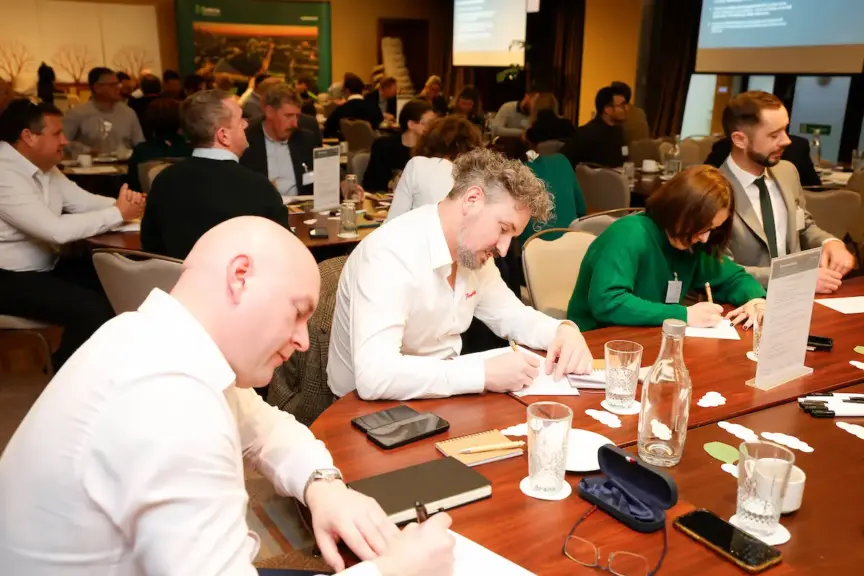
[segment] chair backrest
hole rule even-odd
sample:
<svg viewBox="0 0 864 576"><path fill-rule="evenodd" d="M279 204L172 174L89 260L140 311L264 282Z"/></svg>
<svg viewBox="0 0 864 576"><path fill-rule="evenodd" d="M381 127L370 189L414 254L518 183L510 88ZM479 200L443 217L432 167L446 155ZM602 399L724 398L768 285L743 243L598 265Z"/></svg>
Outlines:
<svg viewBox="0 0 864 576"><path fill-rule="evenodd" d="M569 227L571 230L585 232L598 236L604 232L606 228L618 219L631 214L642 212L644 208L626 208L587 215L577 219L572 222Z"/></svg>
<svg viewBox="0 0 864 576"><path fill-rule="evenodd" d="M854 172L847 183L845 188L858 194L861 199L861 205L858 210L856 215L851 224L849 232L850 235L856 243L864 248L864 166Z"/></svg>
<svg viewBox="0 0 864 576"><path fill-rule="evenodd" d="M562 228L554 228L538 232L529 238L522 247L522 262L530 301L537 310L555 318L562 319L566 318L567 308L577 281L580 266L590 244L596 238L594 235ZM549 242L542 237L551 233L558 233L562 236Z"/></svg>
<svg viewBox="0 0 864 576"><path fill-rule="evenodd" d="M856 170L850 177L845 187L847 189L856 191L864 195L864 167L863 167Z"/></svg>
<svg viewBox="0 0 864 576"><path fill-rule="evenodd" d="M667 154L674 146L674 144L665 140L659 139L654 140L658 145L658 150L661 156L664 160Z"/></svg>
<svg viewBox="0 0 864 576"><path fill-rule="evenodd" d="M358 152L353 155L351 163L352 173L356 175L358 183L362 185L363 179L368 166L371 155L369 152Z"/></svg>
<svg viewBox="0 0 864 576"><path fill-rule="evenodd" d="M804 195L807 208L816 223L819 227L840 239L844 239L849 232L853 222L858 214L861 203L861 196L856 192L848 190L834 190L822 192L810 192L805 190Z"/></svg>
<svg viewBox="0 0 864 576"><path fill-rule="evenodd" d="M154 160L152 161L144 162L138 166L138 174L142 189L141 192L145 193L149 193L153 182L160 172L172 164L165 160Z"/></svg>
<svg viewBox="0 0 864 576"><path fill-rule="evenodd" d="M682 140L679 146L682 164L684 168L695 165L702 164L707 156L707 154L703 156L702 153L702 147L697 139L691 138L687 138Z"/></svg>
<svg viewBox="0 0 864 576"><path fill-rule="evenodd" d="M340 129L344 140L348 142L349 150L355 152L364 150L369 151L375 138L375 133L370 124L363 120L342 119L340 122Z"/></svg>
<svg viewBox="0 0 864 576"><path fill-rule="evenodd" d="M631 193L629 183L625 176L612 169L601 167L597 168L583 164L578 164L575 169L575 173L589 211L594 212L625 208L629 208Z"/></svg>
<svg viewBox="0 0 864 576"><path fill-rule="evenodd" d="M536 150L539 155L542 156L550 155L558 153L562 148L564 146L564 142L560 140L547 140L536 145Z"/></svg>
<svg viewBox="0 0 864 576"><path fill-rule="evenodd" d="M168 293L174 287L182 272L182 261L175 259L139 251L116 249L98 249L93 252L93 263L106 295L116 314L137 310L152 290L156 287Z"/></svg>
<svg viewBox="0 0 864 576"><path fill-rule="evenodd" d="M643 161L648 159L662 162L662 157L658 143L650 139L635 140L629 144L629 154L631 159L637 167L641 167Z"/></svg>

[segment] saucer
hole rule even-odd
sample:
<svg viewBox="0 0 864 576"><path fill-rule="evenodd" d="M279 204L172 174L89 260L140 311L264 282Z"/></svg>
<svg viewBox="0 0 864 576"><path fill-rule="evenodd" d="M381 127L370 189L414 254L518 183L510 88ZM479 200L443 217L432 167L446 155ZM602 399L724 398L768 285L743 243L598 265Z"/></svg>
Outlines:
<svg viewBox="0 0 864 576"><path fill-rule="evenodd" d="M566 499L572 492L572 488L565 478L563 482L561 490L556 493L551 493L540 491L535 491L530 489L530 477L525 477L520 483L519 487L523 494L530 497L543 500L556 501Z"/></svg>
<svg viewBox="0 0 864 576"><path fill-rule="evenodd" d="M766 535L759 535L748 532L745 529L738 525L738 519L737 515L734 515L729 519L729 523L748 533L755 538L769 545L774 546L785 544L791 539L791 533L782 524L778 524L774 531L770 534Z"/></svg>

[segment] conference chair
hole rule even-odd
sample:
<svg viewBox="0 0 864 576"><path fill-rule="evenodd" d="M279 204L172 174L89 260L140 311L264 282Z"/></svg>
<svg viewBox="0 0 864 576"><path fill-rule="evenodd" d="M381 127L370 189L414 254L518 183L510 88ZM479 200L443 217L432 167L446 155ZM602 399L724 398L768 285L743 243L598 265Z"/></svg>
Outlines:
<svg viewBox="0 0 864 576"><path fill-rule="evenodd" d="M53 376L53 369L51 349L50 345L42 331L53 326L53 325L16 316L6 315L0 315L0 333L14 334L27 337L35 340L39 356L40 368L47 375L49 379Z"/></svg>
<svg viewBox="0 0 864 576"><path fill-rule="evenodd" d="M812 192L805 190L804 195L806 207L819 227L847 243L851 240L860 264L860 253L858 240L853 236L853 232L857 234L860 230L861 223L859 219L862 202L862 197L858 192L847 190L834 190L819 192Z"/></svg>
<svg viewBox="0 0 864 576"><path fill-rule="evenodd" d="M321 277L321 285L318 306L308 321L309 347L306 352L296 352L283 364L277 370L269 386L267 402L276 407L293 415L299 421L308 426L334 401L335 397L328 386L326 370L328 358L329 341L336 302L336 296L339 278L348 256L340 256L322 261L318 266Z"/></svg>
<svg viewBox="0 0 864 576"><path fill-rule="evenodd" d="M522 261L530 304L536 309L554 318L565 319L570 298L575 287L582 261L591 243L597 237L585 232L579 232L564 228L551 228L532 235L523 245ZM544 240L544 236L553 233L562 235L553 241Z"/></svg>
<svg viewBox="0 0 864 576"><path fill-rule="evenodd" d="M578 164L575 169L576 177L582 191L589 212L591 213L630 207L631 192L629 182L624 175L612 169L601 167L596 167L585 164Z"/></svg>
<svg viewBox="0 0 864 576"><path fill-rule="evenodd" d="M142 189L141 192L145 193L149 193L153 182L160 172L169 166L173 163L166 160L155 160L142 163L138 167L138 174Z"/></svg>
<svg viewBox="0 0 864 576"><path fill-rule="evenodd" d="M538 155L543 156L552 155L558 153L564 145L564 142L560 140L548 140L543 142L538 143L536 147L536 151Z"/></svg>
<svg viewBox="0 0 864 576"><path fill-rule="evenodd" d="M584 216L575 220L570 224L569 228L574 231L585 232L597 236L603 233L606 229L610 225L620 218L643 211L643 208L622 208L624 209L611 210L599 213Z"/></svg>
<svg viewBox="0 0 864 576"><path fill-rule="evenodd" d="M343 139L348 142L349 151L354 152L365 151L369 151L375 139L376 135L371 125L366 121L362 120L340 119L340 128Z"/></svg>
<svg viewBox="0 0 864 576"><path fill-rule="evenodd" d="M847 189L857 193L861 199L861 205L858 210L856 216L853 220L849 233L856 245L860 255L864 250L864 166L855 171L850 178L845 187Z"/></svg>
<svg viewBox="0 0 864 576"><path fill-rule="evenodd" d="M351 171L357 178L357 182L361 185L370 160L371 154L365 151L363 152L358 152L354 154L351 160Z"/></svg>
<svg viewBox="0 0 864 576"><path fill-rule="evenodd" d="M105 293L116 314L137 310L153 289L158 288L166 292L171 291L182 273L182 261L176 259L140 251L120 249L106 249L96 249L93 254L93 263Z"/></svg>
<svg viewBox="0 0 864 576"><path fill-rule="evenodd" d="M659 144L653 140L649 139L634 140L629 145L629 152L630 158L634 163L637 168L641 167L644 160L654 160L658 162L662 162L662 156L660 152Z"/></svg>
<svg viewBox="0 0 864 576"><path fill-rule="evenodd" d="M691 137L682 140L679 146L682 167L685 168L696 165L702 164L708 154L703 155L703 148L697 139Z"/></svg>

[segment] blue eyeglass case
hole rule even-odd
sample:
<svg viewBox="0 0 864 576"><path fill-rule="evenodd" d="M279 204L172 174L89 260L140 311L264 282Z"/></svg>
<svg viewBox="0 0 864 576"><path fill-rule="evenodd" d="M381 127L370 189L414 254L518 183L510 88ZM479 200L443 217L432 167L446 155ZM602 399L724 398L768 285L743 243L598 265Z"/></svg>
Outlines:
<svg viewBox="0 0 864 576"><path fill-rule="evenodd" d="M665 510L669 509L677 503L678 495L677 487L673 479L663 472L642 462L634 455L612 445L603 445L598 450L598 459L601 475L583 478L578 485L579 495L634 530L644 533L659 531L665 525Z"/></svg>

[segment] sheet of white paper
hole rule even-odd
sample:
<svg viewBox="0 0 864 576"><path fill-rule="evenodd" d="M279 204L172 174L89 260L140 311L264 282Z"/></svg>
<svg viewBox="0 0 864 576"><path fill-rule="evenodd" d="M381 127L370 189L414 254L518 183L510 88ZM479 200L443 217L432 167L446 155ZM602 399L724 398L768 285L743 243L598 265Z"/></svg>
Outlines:
<svg viewBox="0 0 864 576"><path fill-rule="evenodd" d="M313 171L315 175L313 185L313 207L316 212L338 208L340 204L340 174L339 147L330 147L314 148L313 153Z"/></svg>
<svg viewBox="0 0 864 576"><path fill-rule="evenodd" d="M141 226L140 221L135 221L131 222L125 223L118 227L113 231L117 232L140 232Z"/></svg>
<svg viewBox="0 0 864 576"><path fill-rule="evenodd" d="M532 385L514 393L517 396L545 396L552 395L556 396L573 395L579 395L578 389L570 385L568 378L566 377L556 382L551 375L545 374L545 358L542 357L524 348L519 347L520 352L537 358L541 361L539 373ZM504 347L483 352L477 354L483 358L491 358L511 351L510 347Z"/></svg>
<svg viewBox="0 0 864 576"><path fill-rule="evenodd" d="M712 328L699 328L687 326L685 333L687 337L708 338L715 339L740 340L740 336L735 328L728 319L723 319L720 324Z"/></svg>
<svg viewBox="0 0 864 576"><path fill-rule="evenodd" d="M497 576L534 576L532 573L456 532L450 531L451 535L455 538L454 557L455 558L453 576L475 576L483 574L493 574Z"/></svg>
<svg viewBox="0 0 864 576"><path fill-rule="evenodd" d="M832 309L843 314L855 314L864 313L864 297L846 297L844 298L837 298L817 299L815 302Z"/></svg>

